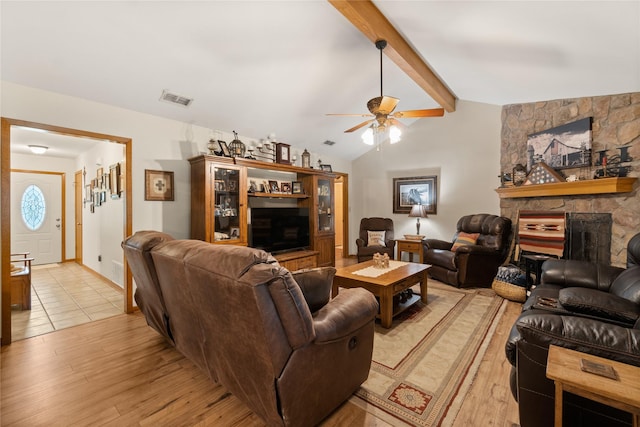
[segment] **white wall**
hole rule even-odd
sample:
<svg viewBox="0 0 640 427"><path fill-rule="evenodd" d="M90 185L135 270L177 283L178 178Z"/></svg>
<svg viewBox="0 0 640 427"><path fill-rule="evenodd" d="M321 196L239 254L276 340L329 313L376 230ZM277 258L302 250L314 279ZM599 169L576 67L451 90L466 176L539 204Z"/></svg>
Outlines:
<svg viewBox="0 0 640 427"><path fill-rule="evenodd" d="M124 288L124 272L122 268L123 252L120 245L122 241L124 226L125 211L124 192L121 198L112 199L108 190L106 200L101 206L94 206L94 213L91 212L91 202L84 203L82 211L83 219L83 264ZM110 173L109 166L116 163L124 161L124 145L116 143L109 143L105 142L82 154L76 159L77 169L86 171L85 181L84 185L90 184L91 180L96 177L98 168L102 168L104 173ZM117 263L117 268L113 263Z"/></svg>
<svg viewBox="0 0 640 427"><path fill-rule="evenodd" d="M1 81L0 86L0 115L4 117L130 138L132 145L133 231L150 229L164 231L178 238L190 238L190 171L188 158L207 152L206 145L212 133L210 129L86 100ZM87 253L85 264L113 280L111 261L104 258L121 251L122 229L119 225L103 226L99 231L91 219L104 218L112 219L106 210L121 209L109 200L106 205L97 208L86 227L84 238L84 249ZM144 169L174 171L175 202L144 201ZM323 163L332 164L334 170L350 173L350 162L337 158L322 156ZM67 236L67 258L74 257L73 236ZM247 145L257 145L260 137L238 136ZM297 164L300 165L300 156L305 147L291 146L291 155L297 155ZM92 158L82 159L75 165L79 170L85 164L94 164L98 154ZM234 137L230 130L222 132L222 140L231 141ZM67 190L67 203L73 203L73 191ZM316 165L319 155L311 152L312 165ZM103 263L96 265L97 255L103 255ZM66 182L73 181L73 170ZM74 212L67 206L67 212ZM94 240L97 236L103 236L98 240Z"/></svg>
<svg viewBox="0 0 640 427"><path fill-rule="evenodd" d="M426 118L417 120L403 132L402 141L393 145L383 144L379 152L374 149L353 162L350 195L350 254L356 254L355 241L358 237L360 218L377 216L393 218L395 236L401 238L405 234L416 234L416 219L404 214L393 214L393 178L432 175L438 175L437 214L421 220L420 233L428 237L449 240L455 231L457 220L463 215L475 213L500 214L499 198L493 189L499 187L501 114L501 107L486 104L458 101L455 113L439 118Z"/></svg>
<svg viewBox="0 0 640 427"><path fill-rule="evenodd" d="M62 254L63 260L75 258L75 227L74 198L74 174L77 169L74 160L41 155L16 154L12 152L11 157L11 169L17 169L65 173L65 221L64 225L66 246L64 255Z"/></svg>

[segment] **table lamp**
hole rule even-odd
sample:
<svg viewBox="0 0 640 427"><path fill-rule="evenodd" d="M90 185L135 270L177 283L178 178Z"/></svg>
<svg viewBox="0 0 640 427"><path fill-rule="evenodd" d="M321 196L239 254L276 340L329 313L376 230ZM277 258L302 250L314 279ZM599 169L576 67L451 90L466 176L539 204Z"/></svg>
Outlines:
<svg viewBox="0 0 640 427"><path fill-rule="evenodd" d="M417 217L416 228L416 238L421 240L424 236L420 236L420 218L427 218L427 209L425 205L413 205L409 214L409 217Z"/></svg>

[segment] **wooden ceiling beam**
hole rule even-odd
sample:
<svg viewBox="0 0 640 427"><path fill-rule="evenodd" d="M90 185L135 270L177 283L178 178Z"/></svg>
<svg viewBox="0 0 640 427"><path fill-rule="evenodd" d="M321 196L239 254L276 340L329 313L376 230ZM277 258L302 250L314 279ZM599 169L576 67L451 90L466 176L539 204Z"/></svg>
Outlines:
<svg viewBox="0 0 640 427"><path fill-rule="evenodd" d="M413 49L403 37L373 3L369 0L327 0L359 30L369 39L373 42L382 39L387 40L387 46L383 52L422 88L433 99L448 112L455 112L456 97L446 85Z"/></svg>

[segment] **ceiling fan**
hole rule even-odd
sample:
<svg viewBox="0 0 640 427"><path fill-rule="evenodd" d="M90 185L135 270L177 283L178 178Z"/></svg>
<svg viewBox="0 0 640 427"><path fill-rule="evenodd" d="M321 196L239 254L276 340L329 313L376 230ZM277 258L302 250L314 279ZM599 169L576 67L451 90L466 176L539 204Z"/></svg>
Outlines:
<svg viewBox="0 0 640 427"><path fill-rule="evenodd" d="M399 101L399 99L383 95L382 64L382 51L387 45L386 40L376 40L375 45L380 51L380 96L373 98L367 102L367 107L371 114L326 114L332 116L369 117L374 117L344 131L347 133L355 131L371 123L372 130L377 131L381 131L393 126L402 127L405 126L396 119L401 118L411 118L438 117L444 115L444 109L440 108L430 109L410 110L393 112Z"/></svg>

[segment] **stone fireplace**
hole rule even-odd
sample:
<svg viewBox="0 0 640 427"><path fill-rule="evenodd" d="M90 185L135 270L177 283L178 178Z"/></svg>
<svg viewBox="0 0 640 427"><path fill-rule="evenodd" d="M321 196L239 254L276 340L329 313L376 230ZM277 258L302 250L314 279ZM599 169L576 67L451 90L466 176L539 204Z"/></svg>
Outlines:
<svg viewBox="0 0 640 427"><path fill-rule="evenodd" d="M640 92L625 94L557 100L503 106L502 116L500 172L511 172L516 163L527 164L527 135L587 117L592 117L592 153L598 153L605 149L611 155L618 153L620 147L625 147L626 154L631 158L629 176L638 178L640 170ZM567 227L567 251L571 251L570 258L606 263L607 257L612 265L622 267L626 266L626 247L629 240L640 231L640 200L637 181L632 191L626 193L504 198L500 199L501 215L508 217L516 224L519 210L565 211L571 214L573 230ZM559 172L566 176L573 174L580 176L584 171L577 169L565 169ZM596 166L589 169L590 176L596 174ZM497 179L496 188L501 184Z"/></svg>

